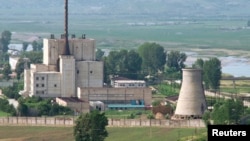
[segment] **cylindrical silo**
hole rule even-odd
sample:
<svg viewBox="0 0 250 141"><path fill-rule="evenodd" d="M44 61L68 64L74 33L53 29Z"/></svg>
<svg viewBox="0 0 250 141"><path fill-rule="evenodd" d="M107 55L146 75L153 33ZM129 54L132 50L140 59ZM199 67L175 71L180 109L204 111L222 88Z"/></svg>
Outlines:
<svg viewBox="0 0 250 141"><path fill-rule="evenodd" d="M202 83L202 70L200 69L182 69L183 74L181 87L179 95L175 112L173 117L171 118L174 119L194 119L201 118L207 107L206 102L204 91Z"/></svg>

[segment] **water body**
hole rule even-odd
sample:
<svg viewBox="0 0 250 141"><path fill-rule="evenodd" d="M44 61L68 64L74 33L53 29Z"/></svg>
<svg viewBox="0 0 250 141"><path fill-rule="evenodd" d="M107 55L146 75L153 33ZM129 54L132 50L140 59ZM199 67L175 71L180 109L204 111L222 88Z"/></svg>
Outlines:
<svg viewBox="0 0 250 141"><path fill-rule="evenodd" d="M234 76L234 77L238 77L242 76L246 77L250 77L250 59L248 58L229 56L227 57L219 57L220 60L222 64L222 73L230 74ZM208 58L202 58L202 56L197 56L199 55L195 52L185 52L187 56L188 56L186 61L185 64L190 67L195 62L198 57L204 59L204 60ZM17 50L21 50L22 48L22 44L10 44L9 47ZM31 51L32 50L32 46L30 44L27 50L27 51Z"/></svg>
<svg viewBox="0 0 250 141"><path fill-rule="evenodd" d="M250 77L250 59L248 58L241 57L237 56L229 56L225 57L219 57L217 58L221 61L222 69L222 73L233 75L235 77L239 77L243 76L246 77ZM188 56L186 61L185 64L190 67L197 59L197 58L201 58L205 60L209 58L206 57L198 56L197 53L193 52L186 52L187 56Z"/></svg>
<svg viewBox="0 0 250 141"><path fill-rule="evenodd" d="M230 57L224 57L218 58L221 60L222 64L222 72L224 73L231 74L236 77L242 77L240 76L250 77L250 59L239 57L234 57L228 56Z"/></svg>

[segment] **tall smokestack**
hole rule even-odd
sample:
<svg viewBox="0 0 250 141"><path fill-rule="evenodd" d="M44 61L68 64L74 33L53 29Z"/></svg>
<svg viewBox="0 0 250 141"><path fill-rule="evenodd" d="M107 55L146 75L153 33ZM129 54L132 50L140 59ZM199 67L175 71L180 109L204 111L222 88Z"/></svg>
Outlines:
<svg viewBox="0 0 250 141"><path fill-rule="evenodd" d="M65 25L64 29L65 41L65 46L63 51L63 55L70 55L70 52L68 38L68 0L65 0Z"/></svg>

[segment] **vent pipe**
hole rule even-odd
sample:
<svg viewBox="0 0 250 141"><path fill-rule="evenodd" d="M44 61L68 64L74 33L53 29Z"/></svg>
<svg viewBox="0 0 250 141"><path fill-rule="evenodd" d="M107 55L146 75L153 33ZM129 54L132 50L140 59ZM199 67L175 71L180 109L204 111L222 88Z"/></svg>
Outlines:
<svg viewBox="0 0 250 141"><path fill-rule="evenodd" d="M70 52L68 38L68 0L65 0L65 20L64 33L65 39L64 37L65 41L65 46L63 51L63 55L70 55Z"/></svg>

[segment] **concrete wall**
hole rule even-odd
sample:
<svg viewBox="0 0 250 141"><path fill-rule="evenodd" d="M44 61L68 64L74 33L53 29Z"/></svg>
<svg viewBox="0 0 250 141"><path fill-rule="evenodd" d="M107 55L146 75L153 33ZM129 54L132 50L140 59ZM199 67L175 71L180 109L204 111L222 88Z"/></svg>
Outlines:
<svg viewBox="0 0 250 141"><path fill-rule="evenodd" d="M144 100L146 106L147 105L151 105L152 99L152 92L150 88L78 88L78 97L83 100L92 101L103 101L101 102L108 101L123 101L138 100L140 99Z"/></svg>
<svg viewBox="0 0 250 141"><path fill-rule="evenodd" d="M48 66L43 64L31 64L30 67L31 70L35 72L41 72L48 71Z"/></svg>
<svg viewBox="0 0 250 141"><path fill-rule="evenodd" d="M93 39L71 39L70 41L69 39L70 45L70 50L78 62L79 61L95 61L95 40Z"/></svg>
<svg viewBox="0 0 250 141"><path fill-rule="evenodd" d="M48 97L56 97L61 95L61 74L58 72L35 72L31 74L32 76L30 86L31 87L30 94L35 96Z"/></svg>
<svg viewBox="0 0 250 141"><path fill-rule="evenodd" d="M71 38L73 39L69 39L69 42L70 54L74 56L77 62L78 61L95 61L95 40L93 39L85 39ZM65 42L64 39L44 39L43 42L44 46L43 63L47 65L56 65L57 61L59 57L63 52L63 47L65 46Z"/></svg>
<svg viewBox="0 0 250 141"><path fill-rule="evenodd" d="M65 107L69 107L71 109L75 112L78 113L82 113L80 112L86 113L90 111L89 108L90 110L89 103L87 102L71 102L67 101L67 102L59 98L56 98L56 102L60 105Z"/></svg>
<svg viewBox="0 0 250 141"><path fill-rule="evenodd" d="M76 63L76 85L77 83L76 88L79 87L103 87L103 62L91 61L79 61L77 62Z"/></svg>
<svg viewBox="0 0 250 141"><path fill-rule="evenodd" d="M75 83L75 65L75 60L73 56L60 55L60 64L61 82L61 97L69 97L73 96L73 98L76 94Z"/></svg>
<svg viewBox="0 0 250 141"><path fill-rule="evenodd" d="M30 79L31 75L30 77L31 74L29 69L24 69L24 92L29 93L31 88L30 85L31 81L30 83Z"/></svg>
<svg viewBox="0 0 250 141"><path fill-rule="evenodd" d="M204 128L206 127L203 121L199 119L193 120L166 120L146 119L108 119L108 126L111 127L151 127L149 126L158 127L179 128L195 127L200 128ZM74 126L74 121L75 121L77 117L0 117L0 126L12 125L19 126L17 125L24 126L67 126L71 127Z"/></svg>
<svg viewBox="0 0 250 141"><path fill-rule="evenodd" d="M48 72L46 73L47 77L47 90L46 95L48 95L50 97L57 97L61 95L61 74L57 72Z"/></svg>

